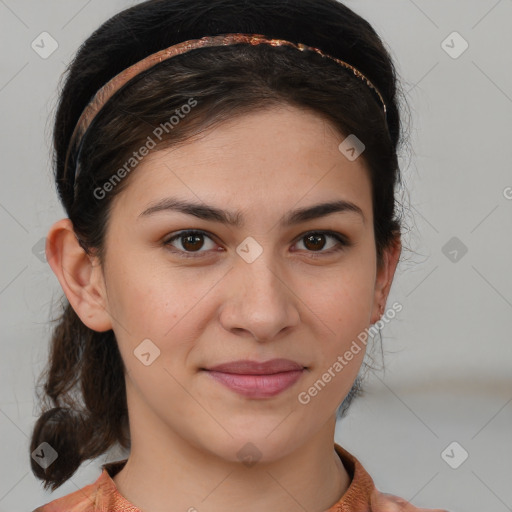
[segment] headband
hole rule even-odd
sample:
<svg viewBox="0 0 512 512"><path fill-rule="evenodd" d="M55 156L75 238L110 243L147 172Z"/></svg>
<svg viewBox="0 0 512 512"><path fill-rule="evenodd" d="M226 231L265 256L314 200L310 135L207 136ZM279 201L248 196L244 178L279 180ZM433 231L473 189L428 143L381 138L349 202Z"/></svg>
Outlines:
<svg viewBox="0 0 512 512"><path fill-rule="evenodd" d="M207 47L224 46L235 44L249 44L253 45L266 44L273 46L289 46L301 51L312 51L339 64L349 70L375 92L381 102L384 113L386 116L386 105L380 92L364 74L348 63L324 53L319 49L302 44L280 39L267 39L264 35L256 34L245 34L236 33L213 36L207 36L200 39L189 40L174 45L150 55L122 71L99 89L83 111L72 134L65 161L65 167L67 171L69 156L78 148L74 177L76 189L76 179L80 171L80 155L82 143L85 133L98 113L112 96L122 87L134 77L152 67L175 56L183 54L195 49Z"/></svg>

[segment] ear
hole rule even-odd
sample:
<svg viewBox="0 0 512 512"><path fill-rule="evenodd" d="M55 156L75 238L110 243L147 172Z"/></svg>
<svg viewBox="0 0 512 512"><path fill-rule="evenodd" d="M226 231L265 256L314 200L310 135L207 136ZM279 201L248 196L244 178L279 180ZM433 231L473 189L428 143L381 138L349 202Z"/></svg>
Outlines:
<svg viewBox="0 0 512 512"><path fill-rule="evenodd" d="M70 220L66 218L55 223L51 228L47 236L46 245L46 258L57 278L70 304L85 325L91 329L99 332L106 331L112 328L111 317L108 312L106 291L103 273L97 257L88 255L79 243Z"/></svg>
<svg viewBox="0 0 512 512"><path fill-rule="evenodd" d="M374 324L379 320L385 311L385 307L401 252L402 247L400 237L398 234L392 243L384 251L381 266L377 269L377 273L373 305L371 317L371 323Z"/></svg>

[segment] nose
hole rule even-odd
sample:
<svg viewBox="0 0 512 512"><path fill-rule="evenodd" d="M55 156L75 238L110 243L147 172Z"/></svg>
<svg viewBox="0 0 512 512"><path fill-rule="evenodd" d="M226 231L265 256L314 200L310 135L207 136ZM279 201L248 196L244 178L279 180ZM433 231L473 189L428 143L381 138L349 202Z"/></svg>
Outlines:
<svg viewBox="0 0 512 512"><path fill-rule="evenodd" d="M298 325L300 321L299 306L301 302L294 289L294 279L284 265L278 265L272 260L271 251L265 251L253 262L249 263L240 258L235 261L235 267L228 275L224 284L230 290L224 295L229 298L224 303L221 311L220 320L223 328L232 333L254 337L258 341L263 342L275 339L283 332L288 332Z"/></svg>

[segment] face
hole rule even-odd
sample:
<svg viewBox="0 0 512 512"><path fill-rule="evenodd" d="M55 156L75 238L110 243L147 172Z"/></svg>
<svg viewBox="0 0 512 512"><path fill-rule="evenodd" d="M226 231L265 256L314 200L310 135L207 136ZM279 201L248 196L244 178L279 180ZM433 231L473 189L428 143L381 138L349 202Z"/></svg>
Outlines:
<svg viewBox="0 0 512 512"><path fill-rule="evenodd" d="M178 148L153 152L140 163L125 190L114 199L106 236L104 275L108 310L127 372L126 378L131 427L149 427L168 439L181 440L235 462L238 450L250 442L258 448L263 460L282 456L323 430L328 422L334 422L335 411L352 386L364 357L364 346L348 360L344 356L360 333L378 318L377 271L370 179L362 157L350 162L337 148L345 137L318 115L289 107L278 107L235 119ZM213 377L215 373L204 369L241 359L263 362L276 358L293 360L302 368L289 382L284 374L270 378L254 377L230 381L247 389L238 391ZM172 208L172 201L197 204L196 215ZM337 208L311 210L324 203L339 203ZM208 209L223 211L234 224ZM276 392L285 381L289 387ZM293 215L309 209L311 214Z"/></svg>

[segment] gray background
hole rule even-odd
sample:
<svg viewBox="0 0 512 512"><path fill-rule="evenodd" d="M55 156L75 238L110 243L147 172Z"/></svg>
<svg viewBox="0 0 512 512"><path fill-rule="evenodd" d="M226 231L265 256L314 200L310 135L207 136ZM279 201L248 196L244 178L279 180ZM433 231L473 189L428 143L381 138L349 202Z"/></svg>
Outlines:
<svg viewBox="0 0 512 512"><path fill-rule="evenodd" d="M512 344L511 340L512 276L510 271L512 220L512 122L512 0L350 0L345 3L371 22L390 48L398 66L411 109L411 147L402 157L405 190L399 193L408 210L404 242L413 252L404 252L387 306L397 300L404 308L383 330L386 370L370 377L366 395L354 403L347 417L337 424L336 440L360 459L381 490L404 497L418 506L471 512L512 510ZM1 352L0 363L0 511L19 512L29 510L94 481L106 457L83 465L71 480L52 494L44 492L30 471L28 447L31 428L35 420L34 382L46 362L52 305L62 292L49 266L37 256L37 249L52 223L64 216L56 197L50 171L50 136L59 78L80 43L107 18L136 1L62 0L0 0L0 58L1 147L0 223L2 231L2 257L0 271ZM44 60L30 45L45 30L59 43L56 51ZM455 30L470 46L461 56L452 57L463 48L461 39L448 38L450 57L441 44ZM459 446L443 458L441 454L455 440ZM470 455L456 470L449 466L460 463L463 449ZM456 247L457 261L448 253Z"/></svg>

